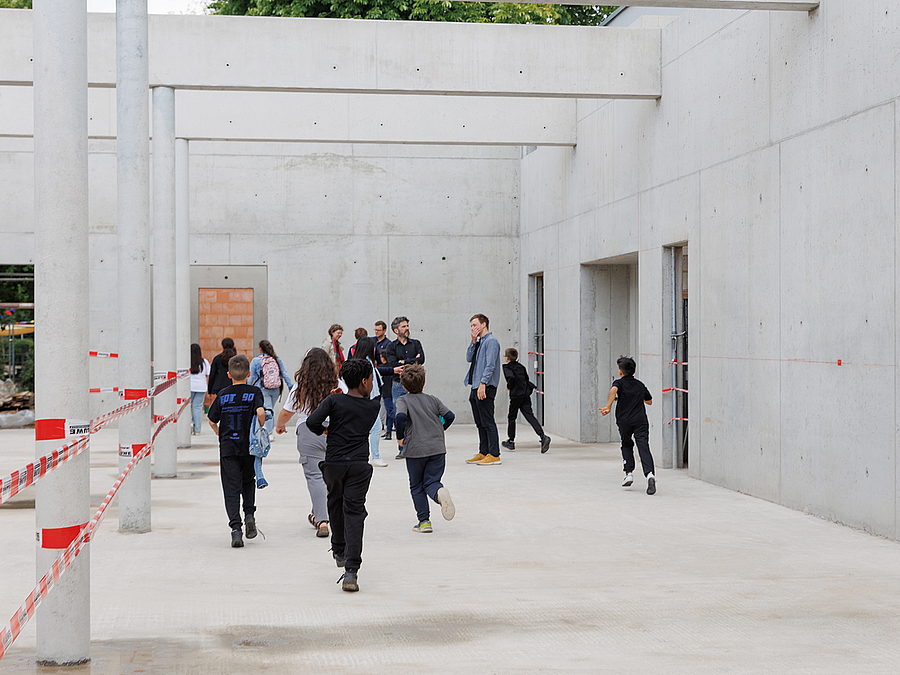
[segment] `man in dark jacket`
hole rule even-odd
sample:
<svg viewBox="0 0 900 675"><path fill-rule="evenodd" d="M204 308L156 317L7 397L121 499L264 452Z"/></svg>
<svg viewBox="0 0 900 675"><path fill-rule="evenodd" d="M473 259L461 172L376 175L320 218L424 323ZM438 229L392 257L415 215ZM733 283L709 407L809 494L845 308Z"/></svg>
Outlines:
<svg viewBox="0 0 900 675"><path fill-rule="evenodd" d="M508 440L503 442L502 446L508 450L515 450L516 421L519 410L531 425L541 441L541 453L547 453L551 440L544 432L540 424L534 415L531 402L531 393L535 387L530 381L526 369L517 361L518 353L515 348L507 348L505 352L506 364L503 365L503 373L506 380L510 398L508 417Z"/></svg>

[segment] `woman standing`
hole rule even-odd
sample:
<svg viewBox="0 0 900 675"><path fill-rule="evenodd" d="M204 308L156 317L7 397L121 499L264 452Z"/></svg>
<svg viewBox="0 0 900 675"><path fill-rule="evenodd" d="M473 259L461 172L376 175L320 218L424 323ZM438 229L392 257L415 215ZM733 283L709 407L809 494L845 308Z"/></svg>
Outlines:
<svg viewBox="0 0 900 675"><path fill-rule="evenodd" d="M250 364L250 372L248 383L259 387L263 394L264 406L274 412L274 407L282 392L284 382L291 388L293 383L281 360L276 354L269 340L261 340L258 345L260 354L253 359ZM274 418L266 421L265 426L271 440L273 440Z"/></svg>
<svg viewBox="0 0 900 675"><path fill-rule="evenodd" d="M328 537L327 489L318 464L325 459L326 435L317 436L308 429L305 423L307 418L338 385L338 378L334 363L324 349L312 348L305 356L299 369L295 374L295 382L279 415L275 428L277 434L284 434L289 420L296 414L297 418L296 427L297 447L312 503L312 511L307 518L316 531L316 537Z"/></svg>
<svg viewBox="0 0 900 675"><path fill-rule="evenodd" d="M323 341L322 349L326 352L335 364L338 371L345 360L340 341L344 329L338 324L333 324L328 331L329 337Z"/></svg>
<svg viewBox="0 0 900 675"><path fill-rule="evenodd" d="M208 386L208 376L210 372L210 362L202 357L200 344L192 343L191 348L190 386L191 396L192 422L193 426L192 435L200 435L203 416L203 405Z"/></svg>
<svg viewBox="0 0 900 675"><path fill-rule="evenodd" d="M217 395L224 388L231 385L231 381L228 375L228 364L231 358L237 354L233 339L229 337L225 337L221 343L223 351L214 357L210 369L207 391L210 394Z"/></svg>
<svg viewBox="0 0 900 675"><path fill-rule="evenodd" d="M402 365L394 368L376 363L375 348L375 340L369 337L362 337L358 341L352 358L368 360L372 366L374 374L373 387L370 396L371 401L380 398L382 389L384 385L382 376L392 374L399 374L403 369ZM381 428L380 419L376 419L370 433L370 450L371 456L370 463L375 466L382 467L388 466L387 462L380 458L379 443Z"/></svg>

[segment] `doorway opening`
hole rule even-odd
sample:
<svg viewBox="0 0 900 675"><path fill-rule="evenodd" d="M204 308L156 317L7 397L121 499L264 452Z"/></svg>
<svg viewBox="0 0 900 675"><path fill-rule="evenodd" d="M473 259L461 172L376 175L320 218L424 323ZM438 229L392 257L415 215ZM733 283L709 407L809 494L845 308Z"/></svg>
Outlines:
<svg viewBox="0 0 900 675"><path fill-rule="evenodd" d="M529 323L531 335L531 347L528 351L531 358L536 387L534 403L534 413L538 421L543 425L544 421L545 386L544 369L544 280L543 273L529 275Z"/></svg>
<svg viewBox="0 0 900 675"><path fill-rule="evenodd" d="M686 468L689 464L689 439L688 435L689 403L688 324L688 247L686 243L669 247L670 282L671 348L669 366L671 372L668 386L663 390L673 396L668 408L671 414L669 438L671 450L671 467Z"/></svg>

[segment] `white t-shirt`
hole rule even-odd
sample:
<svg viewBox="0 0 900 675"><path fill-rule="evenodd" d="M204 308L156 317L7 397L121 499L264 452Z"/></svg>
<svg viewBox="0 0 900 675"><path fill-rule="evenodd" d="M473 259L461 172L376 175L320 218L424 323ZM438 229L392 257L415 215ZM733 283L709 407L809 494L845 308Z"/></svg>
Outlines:
<svg viewBox="0 0 900 675"><path fill-rule="evenodd" d="M191 373L190 378L191 392L207 392L207 379L210 372L210 364L208 360L204 358L201 368L199 373Z"/></svg>
<svg viewBox="0 0 900 675"><path fill-rule="evenodd" d="M295 383L287 397L282 409L288 412L296 414L296 428L305 423L311 412L305 405L303 410L298 410L295 406L295 393L299 385L298 383ZM338 383L339 388L345 393L349 390L341 379ZM327 419L324 426L328 427L328 421Z"/></svg>

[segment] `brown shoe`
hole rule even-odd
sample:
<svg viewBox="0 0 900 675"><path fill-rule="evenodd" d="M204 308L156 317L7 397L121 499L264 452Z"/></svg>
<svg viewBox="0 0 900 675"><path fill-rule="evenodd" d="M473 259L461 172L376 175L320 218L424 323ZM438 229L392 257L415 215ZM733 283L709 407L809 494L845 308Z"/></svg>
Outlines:
<svg viewBox="0 0 900 675"><path fill-rule="evenodd" d="M487 455L481 460L476 463L481 466L492 465L499 465L502 463L499 456Z"/></svg>
<svg viewBox="0 0 900 675"><path fill-rule="evenodd" d="M479 453L470 459L466 460L466 463L472 464L477 463L484 459L485 455L481 453Z"/></svg>
<svg viewBox="0 0 900 675"><path fill-rule="evenodd" d="M317 529L316 536L320 538L328 537L329 535L328 521L322 521L317 524Z"/></svg>

